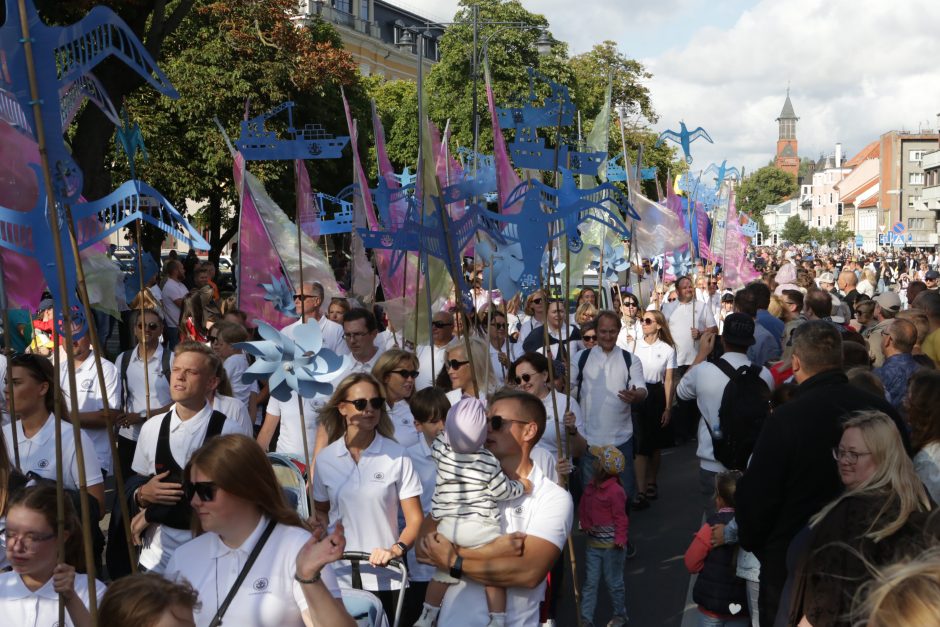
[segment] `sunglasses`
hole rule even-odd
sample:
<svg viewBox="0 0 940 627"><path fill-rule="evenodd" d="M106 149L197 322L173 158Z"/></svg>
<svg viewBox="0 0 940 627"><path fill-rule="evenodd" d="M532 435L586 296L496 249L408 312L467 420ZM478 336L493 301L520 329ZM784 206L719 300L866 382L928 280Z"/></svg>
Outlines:
<svg viewBox="0 0 940 627"><path fill-rule="evenodd" d="M137 328L140 329L145 329L150 331L154 331L158 329L160 325L154 322L151 322L143 324L138 323Z"/></svg>
<svg viewBox="0 0 940 627"><path fill-rule="evenodd" d="M186 501L191 501L194 495L198 495L201 501L206 502L210 502L214 500L218 488L214 482L193 482L185 481L183 487L184 494Z"/></svg>
<svg viewBox="0 0 940 627"><path fill-rule="evenodd" d="M597 337L595 333L591 335L586 335L582 336L582 340L585 342L592 342L597 341Z"/></svg>
<svg viewBox="0 0 940 627"><path fill-rule="evenodd" d="M492 327L498 330L503 330L507 328L507 324L505 323L492 323Z"/></svg>
<svg viewBox="0 0 940 627"><path fill-rule="evenodd" d="M439 329L451 327L453 326L453 323L449 323L440 321L433 321L432 324L433 327Z"/></svg>
<svg viewBox="0 0 940 627"><path fill-rule="evenodd" d="M643 318L642 321L643 324L647 324L648 325L656 323L655 319L651 318Z"/></svg>
<svg viewBox="0 0 940 627"><path fill-rule="evenodd" d="M408 379L416 379L419 374L419 370L411 370L401 369L399 370L394 370L390 372L396 374L397 374L403 378Z"/></svg>
<svg viewBox="0 0 940 627"><path fill-rule="evenodd" d="M515 377L515 384L517 385L521 382L529 383L534 375L527 373Z"/></svg>
<svg viewBox="0 0 940 627"><path fill-rule="evenodd" d="M464 365L469 363L469 360L463 361L453 359L455 360L450 360L445 362L446 367L452 370L456 370L460 368Z"/></svg>
<svg viewBox="0 0 940 627"><path fill-rule="evenodd" d="M637 308L639 304L632 302L625 302L622 306L629 308Z"/></svg>
<svg viewBox="0 0 940 627"><path fill-rule="evenodd" d="M498 431L502 429L503 424L508 422L511 423L528 424L528 421L524 421L505 418L499 415L494 415L489 418L490 425L493 431Z"/></svg>
<svg viewBox="0 0 940 627"><path fill-rule="evenodd" d="M531 300L531 303L534 304L541 304L543 300L540 296L539 298L535 298Z"/></svg>
<svg viewBox="0 0 940 627"><path fill-rule="evenodd" d="M374 397L370 399L364 399L364 398L352 400L344 400L339 402L352 404L357 411L364 411L367 406L371 406L372 409L377 410L381 409L385 403L385 399L381 397Z"/></svg>
<svg viewBox="0 0 940 627"><path fill-rule="evenodd" d="M294 294L293 297L294 300L300 300L302 301L311 298L315 298L315 296L311 295L298 294Z"/></svg>

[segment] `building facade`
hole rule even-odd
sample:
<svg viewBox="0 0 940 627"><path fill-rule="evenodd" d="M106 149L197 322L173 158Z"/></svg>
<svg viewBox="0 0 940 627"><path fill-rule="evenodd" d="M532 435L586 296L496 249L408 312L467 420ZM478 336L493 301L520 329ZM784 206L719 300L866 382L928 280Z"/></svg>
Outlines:
<svg viewBox="0 0 940 627"><path fill-rule="evenodd" d="M796 123L799 119L795 114L790 98L788 88L786 99L780 115L777 119L778 125L778 138L774 163L777 168L790 173L797 177L799 173L800 160L798 154L798 150L796 134Z"/></svg>
<svg viewBox="0 0 940 627"><path fill-rule="evenodd" d="M934 248L938 243L936 212L927 207L923 199L926 179L924 160L926 154L938 149L938 134L927 132L890 131L880 136L880 188L878 197L879 229L891 231L900 223L905 234L910 236L906 243L907 247L922 248Z"/></svg>
<svg viewBox="0 0 940 627"><path fill-rule="evenodd" d="M845 163L845 169L850 171L836 187L842 205L843 219L856 235L862 238L860 248L867 251L877 250L878 244L877 202L880 179L880 142L876 139Z"/></svg>

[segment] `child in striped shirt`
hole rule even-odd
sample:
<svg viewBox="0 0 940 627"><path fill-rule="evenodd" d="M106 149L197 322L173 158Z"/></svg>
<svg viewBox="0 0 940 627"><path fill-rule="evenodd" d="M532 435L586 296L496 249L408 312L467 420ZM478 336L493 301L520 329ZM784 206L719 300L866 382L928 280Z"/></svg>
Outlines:
<svg viewBox="0 0 940 627"><path fill-rule="evenodd" d="M438 435L431 446L433 458L437 466L437 476L432 505L432 517L439 522L437 532L458 547L476 548L490 543L502 535L497 501L511 500L531 491L532 485L527 479L511 480L504 473L497 458L484 447L487 431L487 418L483 402L474 397L464 397L449 410L443 433ZM429 583L422 614L413 627L432 627L435 623L448 586L459 582L446 571L438 570ZM486 627L504 627L506 620L506 590L500 587L486 586L485 590L490 619Z"/></svg>

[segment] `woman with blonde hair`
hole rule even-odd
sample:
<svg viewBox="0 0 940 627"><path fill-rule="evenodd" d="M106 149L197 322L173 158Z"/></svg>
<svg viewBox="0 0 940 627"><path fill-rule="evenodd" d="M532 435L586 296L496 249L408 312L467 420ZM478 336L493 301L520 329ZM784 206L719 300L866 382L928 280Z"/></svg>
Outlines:
<svg viewBox="0 0 940 627"><path fill-rule="evenodd" d="M405 449L394 440L394 429L386 411L385 389L382 383L370 374L356 373L342 380L320 413L320 421L330 443L316 455L313 483L314 513L324 528L343 522L349 550L370 553L369 565L358 566L362 587L379 596L390 622L395 616L395 591L402 586L383 567L393 559L401 559L414 543L424 517L419 499L422 492L421 482ZM341 588L353 588L353 575L349 569L337 569ZM399 506L404 514L405 526L401 530L398 521Z"/></svg>
<svg viewBox="0 0 940 627"><path fill-rule="evenodd" d="M574 315L573 324L579 326L594 320L599 310L592 303L584 302L578 306Z"/></svg>
<svg viewBox="0 0 940 627"><path fill-rule="evenodd" d="M419 434L415 426L415 421L408 402L415 390L416 379L419 373L418 357L413 353L393 347L382 354L372 369L373 376L384 384L388 414L394 429L394 438L401 446L408 448L418 443Z"/></svg>
<svg viewBox="0 0 940 627"><path fill-rule="evenodd" d="M194 608L196 624L201 626L226 622L264 626L354 625L342 602L331 563L341 556L344 544L342 527L338 526L328 537L318 541L306 528L295 510L289 506L267 457L253 439L238 433L212 437L193 453L184 470L183 496L190 501L195 515L192 522L194 538L180 546L170 559L164 575L170 580L186 579L200 592L201 605Z"/></svg>
<svg viewBox="0 0 940 627"><path fill-rule="evenodd" d="M935 547L910 560L904 560L886 567L877 574L875 579L862 587L856 597L855 624L870 627L920 627L936 624L940 613L940 548Z"/></svg>
<svg viewBox="0 0 940 627"><path fill-rule="evenodd" d="M486 367L489 356L488 348L484 339L479 337L472 337L468 340L470 347L470 355L473 361L472 367L467 355L466 343L464 339L457 338L448 345L445 354L444 371L449 379L451 389L447 394L448 401L454 404L466 395L484 399L498 387L497 377L492 367Z"/></svg>
<svg viewBox="0 0 940 627"><path fill-rule="evenodd" d="M535 291L526 298L524 309L525 317L521 322L518 338L522 342L536 328L545 324L548 307L548 302L547 293L540 289Z"/></svg>
<svg viewBox="0 0 940 627"><path fill-rule="evenodd" d="M833 454L837 461L839 473L846 490L811 519L807 536L798 535L791 545L791 553L805 545L801 565L796 571L788 625L808 623L814 627L849 626L852 600L858 588L871 578L870 566L878 567L891 563L915 546L924 528L931 505L925 489L915 473L913 464L905 451L898 429L890 417L879 411L863 411L855 414L843 424L843 436Z"/></svg>

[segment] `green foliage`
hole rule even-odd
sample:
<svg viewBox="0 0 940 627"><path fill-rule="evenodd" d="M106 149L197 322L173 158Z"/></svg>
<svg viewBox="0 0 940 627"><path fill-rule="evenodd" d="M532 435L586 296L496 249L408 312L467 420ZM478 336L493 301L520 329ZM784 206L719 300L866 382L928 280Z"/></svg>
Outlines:
<svg viewBox="0 0 940 627"><path fill-rule="evenodd" d="M781 239L793 243L804 243L810 241L810 228L802 221L798 215L792 215L786 221L780 235Z"/></svg>
<svg viewBox="0 0 940 627"><path fill-rule="evenodd" d="M418 148L417 89L416 83L405 80L394 80L371 85L369 91L370 95L374 100L385 130L387 151L391 162L400 172L405 166L410 167L413 173L416 169ZM373 158L369 160L372 165L363 164L374 175L373 167L375 163L375 149L373 145L370 152Z"/></svg>
<svg viewBox="0 0 940 627"><path fill-rule="evenodd" d="M855 233L845 221L839 221L834 227L818 228L809 229L809 237L804 241L810 241L814 240L821 244L841 243L854 239Z"/></svg>
<svg viewBox="0 0 940 627"><path fill-rule="evenodd" d="M763 226L762 216L767 206L777 204L790 197L794 196L798 191L796 178L791 174L772 166L766 166L756 171L742 182L738 189L736 196L737 207L752 219L757 221Z"/></svg>

